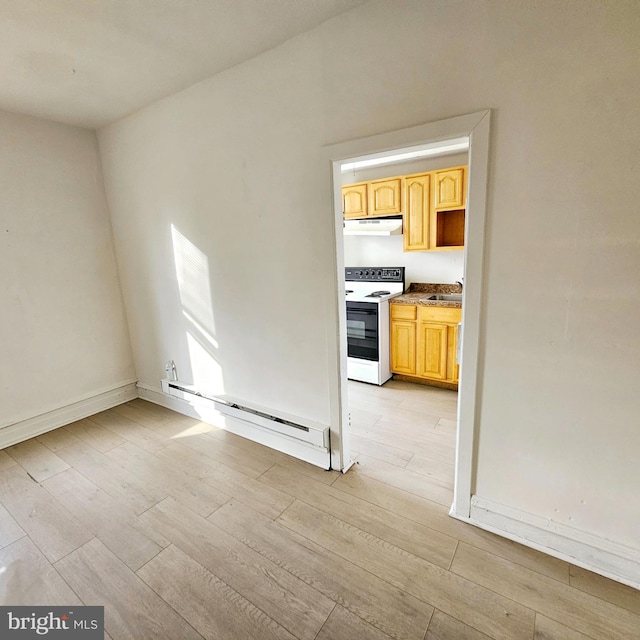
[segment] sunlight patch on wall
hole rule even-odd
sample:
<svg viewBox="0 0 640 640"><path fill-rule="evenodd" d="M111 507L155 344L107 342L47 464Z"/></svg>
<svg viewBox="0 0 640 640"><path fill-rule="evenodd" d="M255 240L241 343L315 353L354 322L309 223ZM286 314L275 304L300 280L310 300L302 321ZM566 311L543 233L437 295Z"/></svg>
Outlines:
<svg viewBox="0 0 640 640"><path fill-rule="evenodd" d="M186 381L196 386L199 392L205 395L216 395L224 393L223 373L217 357L219 345L215 337L215 328L209 268L209 262L207 256L187 238L172 223L171 231L175 268L184 322L184 327L190 362L192 380Z"/></svg>
<svg viewBox="0 0 640 640"><path fill-rule="evenodd" d="M224 389L222 369L211 353L193 333L188 330L186 334L193 379L193 384L201 394L208 396L213 396L224 394Z"/></svg>
<svg viewBox="0 0 640 640"><path fill-rule="evenodd" d="M198 334L200 339L215 349L219 346L217 341L186 309L183 309L183 315L185 319L189 324L192 329L196 330Z"/></svg>
<svg viewBox="0 0 640 640"><path fill-rule="evenodd" d="M172 224L171 228L173 249L176 273L182 306L201 326L206 327L211 334L215 334L212 300L211 296L208 257L189 240Z"/></svg>

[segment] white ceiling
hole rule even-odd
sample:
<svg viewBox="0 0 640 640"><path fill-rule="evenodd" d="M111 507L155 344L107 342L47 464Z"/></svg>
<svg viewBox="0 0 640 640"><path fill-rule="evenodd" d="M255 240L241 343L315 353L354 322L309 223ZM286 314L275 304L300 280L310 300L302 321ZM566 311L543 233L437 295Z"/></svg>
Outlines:
<svg viewBox="0 0 640 640"><path fill-rule="evenodd" d="M0 0L0 108L92 128L97 128L250 58L361 4L367 0Z"/></svg>

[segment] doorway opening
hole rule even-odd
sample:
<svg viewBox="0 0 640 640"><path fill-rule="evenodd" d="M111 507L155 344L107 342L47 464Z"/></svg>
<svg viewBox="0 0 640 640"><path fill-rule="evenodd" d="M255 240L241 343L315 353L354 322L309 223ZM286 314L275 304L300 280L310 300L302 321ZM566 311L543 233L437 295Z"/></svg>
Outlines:
<svg viewBox="0 0 640 640"><path fill-rule="evenodd" d="M369 447L382 460L400 467L413 466L417 477L454 475L454 492L446 491L445 483L436 482L434 486L441 486L439 502L452 504L451 514L467 519L472 489L474 451L475 401L478 374L483 245L488 152L489 112L482 112L329 147L334 189L337 311L339 331L337 338L337 388L334 395L333 414L338 420L339 429L335 429L338 445L332 453L333 467L346 471L354 462L353 451L365 454L357 448ZM461 353L461 370L457 400L454 392L404 381L393 380L381 387L348 380L348 323L345 299L345 267L391 267L406 266L408 270L407 284L424 282L450 284L456 280L464 281L462 312L464 331ZM342 185L382 181L391 175L404 176L445 168L452 163L468 167L466 214L464 221L464 248L456 251L428 252L431 256L449 254L450 258L431 261L430 265L420 264L419 251L401 257L397 250L403 239L382 246L379 242L356 245L345 238L343 228ZM421 440L419 447L435 450L450 437L455 438L455 459L450 461L431 456L431 469L420 468L426 461L408 449L412 428L420 430L420 424L412 425L417 415L426 415L422 403L427 397L436 412L431 412L431 430L426 441ZM367 433L367 416L362 414L361 407L374 405L379 409L370 430L375 434ZM400 436L393 426L401 419L408 432ZM394 258L410 264L386 264ZM354 409L360 412L359 418L354 417ZM350 412L354 419L353 428L350 422ZM396 445L402 436L403 446ZM357 446L351 447L351 438ZM359 264L346 264L350 260Z"/></svg>
<svg viewBox="0 0 640 640"><path fill-rule="evenodd" d="M347 314L347 384L351 455L359 472L450 508L453 496L458 370L456 346L462 301L430 301L430 293L447 292L452 298L462 297L464 270L464 204L468 158L468 138L418 146L411 150L391 150L374 158L351 159L341 164L343 205L356 204L355 214L345 209L344 255ZM462 177L460 202L435 214L430 205L436 194L436 178L457 173ZM362 307L370 307L374 318L372 330L365 333L366 321ZM363 219L358 195L366 188L367 217ZM437 250L429 247L439 242L445 245ZM361 346L371 344L372 356ZM437 215L432 229L429 218Z"/></svg>

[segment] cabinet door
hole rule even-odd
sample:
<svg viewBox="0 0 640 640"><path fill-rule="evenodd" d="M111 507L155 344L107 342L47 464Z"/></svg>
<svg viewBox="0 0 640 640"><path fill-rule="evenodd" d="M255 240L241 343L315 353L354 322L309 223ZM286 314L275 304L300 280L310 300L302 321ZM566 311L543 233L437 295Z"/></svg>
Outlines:
<svg viewBox="0 0 640 640"><path fill-rule="evenodd" d="M422 377L440 380L445 380L447 375L448 339L448 328L446 324L430 323L419 323L417 341L418 345L417 352L417 375Z"/></svg>
<svg viewBox="0 0 640 640"><path fill-rule="evenodd" d="M397 214L401 213L401 178L393 178L391 179L380 180L369 182L368 213L369 216L381 216Z"/></svg>
<svg viewBox="0 0 640 640"><path fill-rule="evenodd" d="M430 174L421 174L423 175L407 176L404 181L405 200L404 225L403 233L404 241L404 251L425 251L429 249L430 188Z"/></svg>
<svg viewBox="0 0 640 640"><path fill-rule="evenodd" d="M409 321L391 321L391 370L396 373L411 374L416 374L416 323Z"/></svg>
<svg viewBox="0 0 640 640"><path fill-rule="evenodd" d="M458 209L464 207L464 166L458 168L435 172L435 197L434 201L435 209Z"/></svg>
<svg viewBox="0 0 640 640"><path fill-rule="evenodd" d="M456 362L457 338L457 325L448 325L448 346L447 369L447 379L457 384L459 379L459 366Z"/></svg>
<svg viewBox="0 0 640 640"><path fill-rule="evenodd" d="M367 217L367 183L347 185L342 187L342 197L344 218L360 218Z"/></svg>

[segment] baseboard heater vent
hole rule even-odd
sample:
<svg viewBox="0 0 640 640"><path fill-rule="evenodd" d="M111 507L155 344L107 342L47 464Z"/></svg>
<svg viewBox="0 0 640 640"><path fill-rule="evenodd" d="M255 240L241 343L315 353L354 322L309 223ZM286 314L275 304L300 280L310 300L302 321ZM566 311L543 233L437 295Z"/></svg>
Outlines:
<svg viewBox="0 0 640 640"><path fill-rule="evenodd" d="M220 413L251 424L328 451L330 447L329 436L329 427L315 423L301 424L295 421L295 417L282 415L280 416L274 415L262 408L249 406L229 396L205 396L191 385L178 381L162 380L162 389L164 393L190 402L194 401L198 404L203 404L215 409Z"/></svg>

